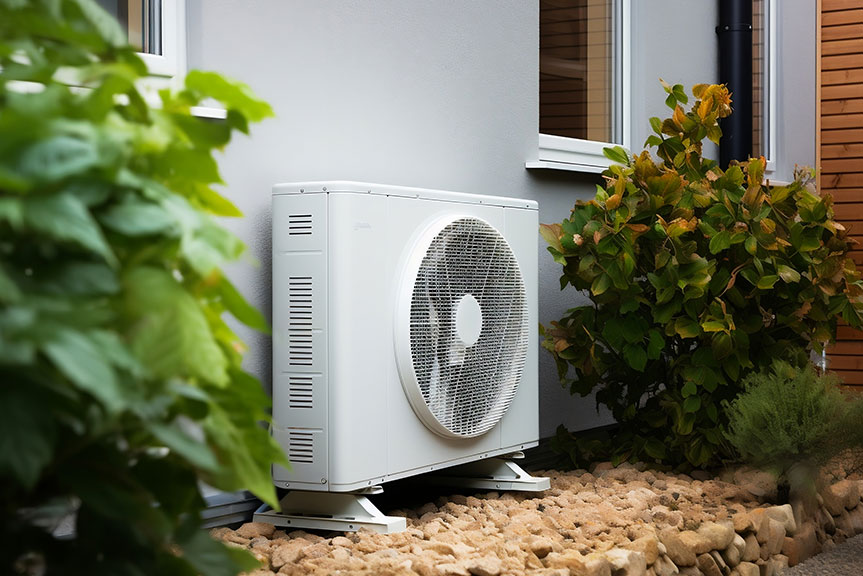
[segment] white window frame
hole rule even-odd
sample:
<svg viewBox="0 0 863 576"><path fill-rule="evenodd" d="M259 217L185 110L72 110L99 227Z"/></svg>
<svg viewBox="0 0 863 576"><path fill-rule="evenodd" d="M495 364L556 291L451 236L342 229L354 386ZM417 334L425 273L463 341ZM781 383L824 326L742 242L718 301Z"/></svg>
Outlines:
<svg viewBox="0 0 863 576"><path fill-rule="evenodd" d="M614 27L615 55L619 61L615 63L615 73L617 82L614 86L613 103L614 114L619 124L619 137L622 142L614 143L593 141L545 134L538 134L538 160L525 163L527 169L555 169L581 172L600 173L613 163L603 155L603 147L622 146L627 149L631 149L631 122L632 118L631 95L632 91L631 72L631 46L632 42L631 13L631 0L617 0L615 4Z"/></svg>
<svg viewBox="0 0 863 576"><path fill-rule="evenodd" d="M765 172L770 173L775 171L777 154L777 124L775 120L777 116L778 57L778 16L779 4L778 0L765 0L766 13L764 34L766 38L765 46L767 52L764 61L767 69L764 74L767 84L765 88L766 96L764 100L766 104L765 108L762 112L763 119L762 128L762 141L767 140L767 146L764 153L766 161Z"/></svg>
<svg viewBox="0 0 863 576"><path fill-rule="evenodd" d="M155 54L139 53L152 76L172 78L184 75L186 70L186 51L185 0L161 0L160 15L161 54Z"/></svg>

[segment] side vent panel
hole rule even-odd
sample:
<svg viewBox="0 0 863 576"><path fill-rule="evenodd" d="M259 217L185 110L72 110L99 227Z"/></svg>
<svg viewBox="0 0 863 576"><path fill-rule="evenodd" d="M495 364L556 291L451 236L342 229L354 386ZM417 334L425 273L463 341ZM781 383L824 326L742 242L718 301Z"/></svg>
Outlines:
<svg viewBox="0 0 863 576"><path fill-rule="evenodd" d="M313 383L313 376L291 374L288 377L288 384L289 406L292 409L314 409Z"/></svg>
<svg viewBox="0 0 863 576"><path fill-rule="evenodd" d="M288 233L291 236L306 235L311 235L313 232L313 219L312 214L290 214L288 217Z"/></svg>
<svg viewBox="0 0 863 576"><path fill-rule="evenodd" d="M290 430L289 435L288 455L291 462L301 464L313 464L315 459L314 446L314 436L313 432Z"/></svg>
<svg viewBox="0 0 863 576"><path fill-rule="evenodd" d="M276 484L281 487L326 490L328 474L328 431L327 348L325 328L327 320L327 279L328 203L326 194L274 195L273 203L273 434L292 464L290 470L275 466L273 471Z"/></svg>

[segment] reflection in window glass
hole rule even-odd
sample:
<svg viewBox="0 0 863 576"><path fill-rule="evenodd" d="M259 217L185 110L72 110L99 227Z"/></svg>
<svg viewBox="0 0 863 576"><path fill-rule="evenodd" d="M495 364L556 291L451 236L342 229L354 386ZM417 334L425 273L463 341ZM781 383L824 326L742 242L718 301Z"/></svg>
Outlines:
<svg viewBox="0 0 863 576"><path fill-rule="evenodd" d="M768 61L767 56L767 49L766 2L762 0L752 0L752 20L753 24L752 37L753 75L752 79L753 87L752 93L753 131L752 138L753 148L751 153L753 157L768 156L768 133L765 125L767 102Z"/></svg>
<svg viewBox="0 0 863 576"><path fill-rule="evenodd" d="M603 142L616 142L620 139L615 130L614 105L615 68L614 43L614 0L540 0L540 133Z"/></svg>
<svg viewBox="0 0 863 576"><path fill-rule="evenodd" d="M162 0L97 0L98 4L116 19L127 32L130 44L144 54L162 55L162 50L161 31L162 33L161 18Z"/></svg>

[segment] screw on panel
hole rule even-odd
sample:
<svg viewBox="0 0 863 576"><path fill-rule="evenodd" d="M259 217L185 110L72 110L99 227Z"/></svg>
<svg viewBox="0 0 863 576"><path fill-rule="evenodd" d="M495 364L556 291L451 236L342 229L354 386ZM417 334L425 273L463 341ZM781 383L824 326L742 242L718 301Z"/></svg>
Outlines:
<svg viewBox="0 0 863 576"><path fill-rule="evenodd" d="M327 191L327 187L322 187L322 191L326 192Z"/></svg>
<svg viewBox="0 0 863 576"><path fill-rule="evenodd" d="M321 478L321 481L320 479L321 484L325 484L327 483L327 479L325 478Z"/></svg>

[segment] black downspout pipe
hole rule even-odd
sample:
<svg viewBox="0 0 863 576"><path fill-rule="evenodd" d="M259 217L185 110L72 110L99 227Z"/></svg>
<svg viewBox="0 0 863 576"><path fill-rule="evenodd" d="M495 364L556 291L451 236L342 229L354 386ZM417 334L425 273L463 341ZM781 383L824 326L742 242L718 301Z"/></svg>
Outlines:
<svg viewBox="0 0 863 576"><path fill-rule="evenodd" d="M720 143L720 166L726 168L731 160L746 161L752 153L752 0L717 0L719 7L719 24L716 29L719 42L719 73L720 83L726 84L732 95L733 114L719 122L723 133Z"/></svg>

